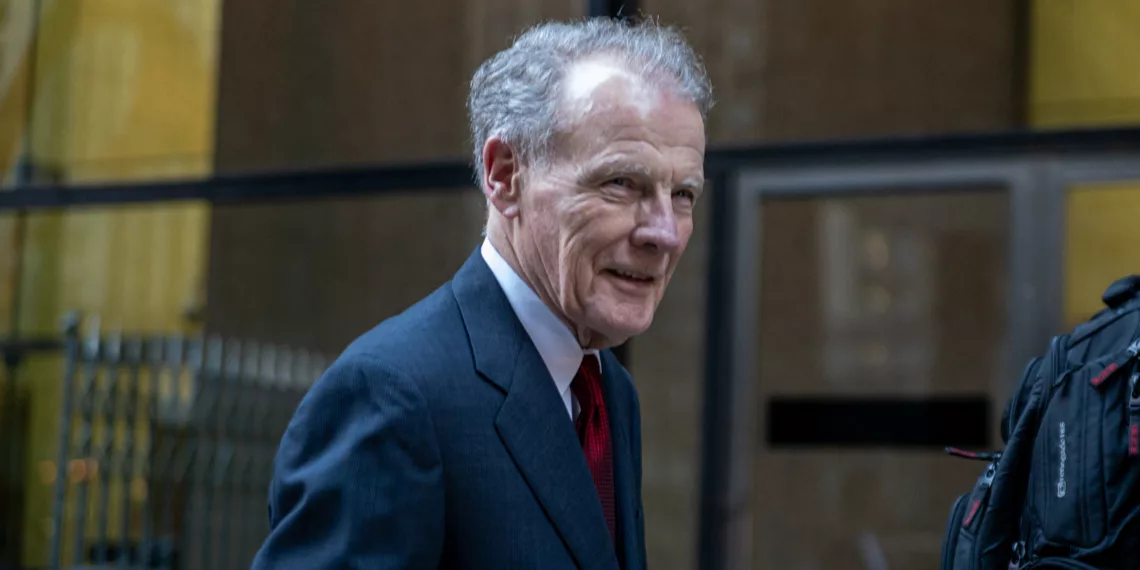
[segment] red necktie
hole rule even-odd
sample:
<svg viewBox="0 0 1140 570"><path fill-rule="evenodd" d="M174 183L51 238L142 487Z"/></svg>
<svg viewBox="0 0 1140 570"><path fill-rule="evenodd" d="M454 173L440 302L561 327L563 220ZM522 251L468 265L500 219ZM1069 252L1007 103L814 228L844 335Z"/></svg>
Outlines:
<svg viewBox="0 0 1140 570"><path fill-rule="evenodd" d="M598 359L593 355L586 354L571 385L572 391L579 403L580 413L576 421L576 426L580 441L596 487L610 535L616 545L615 530L616 523L612 444L607 412L603 396L602 381Z"/></svg>

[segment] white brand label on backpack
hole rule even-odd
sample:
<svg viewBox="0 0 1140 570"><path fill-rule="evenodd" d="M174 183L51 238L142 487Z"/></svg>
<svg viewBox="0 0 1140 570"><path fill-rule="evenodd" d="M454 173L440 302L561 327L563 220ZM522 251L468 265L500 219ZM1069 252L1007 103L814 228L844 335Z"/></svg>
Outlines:
<svg viewBox="0 0 1140 570"><path fill-rule="evenodd" d="M1056 489L1056 494L1057 498L1063 498L1066 494L1067 487L1065 477L1065 469L1067 456L1066 449L1066 429L1065 422L1059 422L1059 474Z"/></svg>

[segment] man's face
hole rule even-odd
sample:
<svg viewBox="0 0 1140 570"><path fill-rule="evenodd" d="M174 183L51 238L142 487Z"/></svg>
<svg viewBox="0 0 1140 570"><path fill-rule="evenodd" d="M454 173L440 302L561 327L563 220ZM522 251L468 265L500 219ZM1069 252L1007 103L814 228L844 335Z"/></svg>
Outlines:
<svg viewBox="0 0 1140 570"><path fill-rule="evenodd" d="M514 239L524 277L574 330L583 346L603 347L619 343L647 329L692 231L694 205L703 190L704 123L696 105L643 83L620 68L600 60L576 64L566 79L564 116L569 126L555 143L555 152L547 164L526 169L522 177Z"/></svg>

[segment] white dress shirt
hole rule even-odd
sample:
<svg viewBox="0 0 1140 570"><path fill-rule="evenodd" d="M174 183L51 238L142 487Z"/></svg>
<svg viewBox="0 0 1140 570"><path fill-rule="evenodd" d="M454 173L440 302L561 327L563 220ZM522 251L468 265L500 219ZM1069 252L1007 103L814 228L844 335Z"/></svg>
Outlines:
<svg viewBox="0 0 1140 570"><path fill-rule="evenodd" d="M551 311L496 250L489 240L485 239L481 248L481 255L491 270L546 366L552 378L572 420L576 418L579 408L571 390L571 384L585 355L597 355L597 350L581 348L573 332Z"/></svg>

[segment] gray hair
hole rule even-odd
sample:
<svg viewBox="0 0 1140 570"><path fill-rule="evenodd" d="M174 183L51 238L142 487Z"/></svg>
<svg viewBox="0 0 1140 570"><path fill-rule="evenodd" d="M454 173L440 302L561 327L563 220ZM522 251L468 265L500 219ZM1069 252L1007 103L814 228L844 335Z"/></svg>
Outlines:
<svg viewBox="0 0 1140 570"><path fill-rule="evenodd" d="M592 55L607 55L658 88L668 89L695 104L705 119L713 104L712 87L702 62L677 29L660 25L651 18L634 24L608 18L595 18L568 23L556 22L543 23L529 29L516 38L512 45L484 62L474 73L467 102L474 155L476 182L481 188L483 174L482 147L491 136L499 136L527 161L540 163L548 157L552 140L559 129L559 108L562 102L561 84L571 65Z"/></svg>

